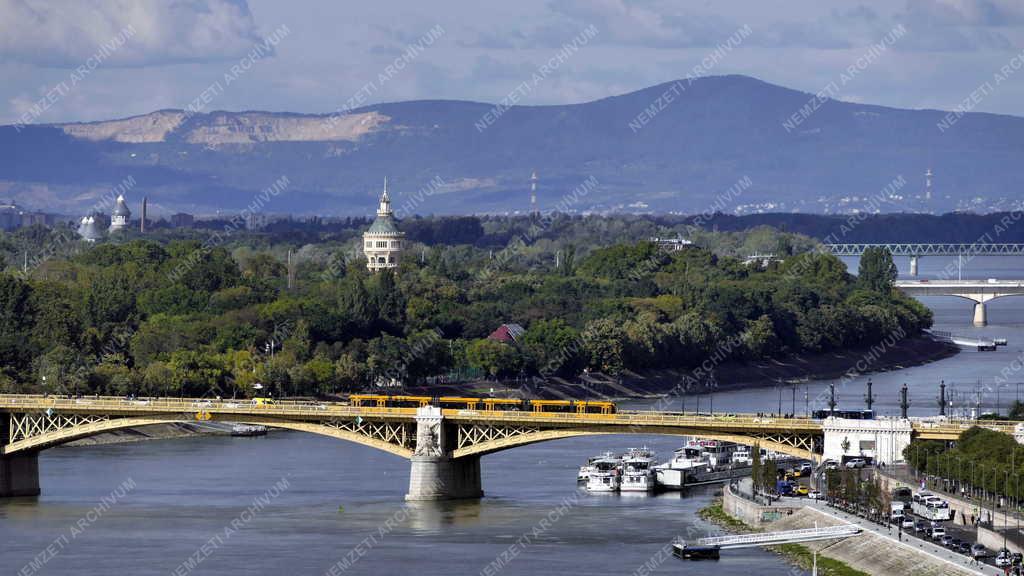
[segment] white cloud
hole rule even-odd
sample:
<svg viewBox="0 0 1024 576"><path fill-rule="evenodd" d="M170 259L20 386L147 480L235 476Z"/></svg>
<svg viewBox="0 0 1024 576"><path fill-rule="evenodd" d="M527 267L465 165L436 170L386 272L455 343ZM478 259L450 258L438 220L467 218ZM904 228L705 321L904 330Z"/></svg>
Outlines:
<svg viewBox="0 0 1024 576"><path fill-rule="evenodd" d="M75 68L96 54L104 44L119 36L129 36L128 41L105 60L104 66L143 66L237 58L245 54L260 40L253 17L245 0L52 0L0 0L0 58L43 66Z"/></svg>

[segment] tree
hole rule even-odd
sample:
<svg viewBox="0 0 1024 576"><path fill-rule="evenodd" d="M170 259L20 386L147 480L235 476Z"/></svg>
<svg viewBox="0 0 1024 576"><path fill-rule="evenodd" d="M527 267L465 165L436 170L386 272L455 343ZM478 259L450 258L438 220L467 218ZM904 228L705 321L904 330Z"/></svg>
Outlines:
<svg viewBox="0 0 1024 576"><path fill-rule="evenodd" d="M529 364L530 370L544 377L555 375L574 376L584 367L583 344L578 332L558 318L551 320L541 320L533 323L520 340Z"/></svg>
<svg viewBox="0 0 1024 576"><path fill-rule="evenodd" d="M860 258L858 272L858 284L864 288L876 292L887 295L891 292L898 274L897 268L893 260L892 255L887 248L871 246L866 249Z"/></svg>
<svg viewBox="0 0 1024 576"><path fill-rule="evenodd" d="M602 318L588 323L583 334L584 348L588 357L589 366L593 369L611 374L618 374L624 367L624 349L625 333L620 323L615 318Z"/></svg>
<svg viewBox="0 0 1024 576"><path fill-rule="evenodd" d="M470 367L482 370L493 378L516 373L521 367L521 359L514 346L488 339L481 339L471 342L466 349L466 358Z"/></svg>

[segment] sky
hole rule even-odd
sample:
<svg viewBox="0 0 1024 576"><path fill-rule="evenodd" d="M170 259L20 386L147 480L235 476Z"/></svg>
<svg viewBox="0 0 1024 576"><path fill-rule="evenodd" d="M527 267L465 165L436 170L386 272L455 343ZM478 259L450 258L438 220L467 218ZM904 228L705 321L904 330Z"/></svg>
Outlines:
<svg viewBox="0 0 1024 576"><path fill-rule="evenodd" d="M670 1L666 0L517 0L513 2L462 1L238 0L0 0L0 123L88 121L127 117L160 109L192 107L197 112L255 110L327 113L367 104L418 99L452 99L499 102L536 74L542 79L516 101L530 105L586 102L693 75L743 74L791 88L850 101L906 108L960 109L1024 116L1024 0L870 0L858 2L815 0Z"/></svg>

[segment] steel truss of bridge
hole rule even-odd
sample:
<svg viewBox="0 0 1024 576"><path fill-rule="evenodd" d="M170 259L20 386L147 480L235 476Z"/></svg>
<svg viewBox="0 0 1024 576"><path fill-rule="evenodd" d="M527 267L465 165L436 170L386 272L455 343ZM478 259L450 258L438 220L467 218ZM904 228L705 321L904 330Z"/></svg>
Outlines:
<svg viewBox="0 0 1024 576"><path fill-rule="evenodd" d="M825 249L835 256L861 256L867 248L876 247L886 248L893 256L984 256L1007 255L1024 255L1024 244L1000 243L960 243L946 244L924 243L886 243L872 244L838 243L836 244L824 244Z"/></svg>

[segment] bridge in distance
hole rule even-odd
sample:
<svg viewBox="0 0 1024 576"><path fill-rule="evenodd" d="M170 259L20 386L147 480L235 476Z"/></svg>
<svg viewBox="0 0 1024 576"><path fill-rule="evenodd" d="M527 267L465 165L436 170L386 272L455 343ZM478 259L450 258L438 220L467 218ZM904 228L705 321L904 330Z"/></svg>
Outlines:
<svg viewBox="0 0 1024 576"><path fill-rule="evenodd" d="M1024 244L1008 243L879 243L872 244L853 243L824 244L825 249L836 256L861 256L867 248L878 247L885 248L894 256L906 256L910 258L910 276L918 276L918 260L924 256L965 256L969 257L982 256L1024 256Z"/></svg>
<svg viewBox="0 0 1024 576"><path fill-rule="evenodd" d="M1012 434L1016 432L1015 422L949 420L945 418L860 420L763 417L747 414L704 414L630 411L607 413L552 412L498 409L456 409L427 406L417 408L358 406L341 403L289 401L264 404L241 401L198 399L129 400L108 397L72 399L29 395L0 395L0 496L39 495L38 453L45 449L104 432L155 424L200 420L255 424L319 434L370 446L411 460L408 500L427 500L481 496L480 456L542 441L596 434L658 434L693 436L743 443L807 459L840 458L847 452L841 446L873 446L863 454L888 464L902 459L902 449L914 438L954 440L969 427L978 425Z"/></svg>

